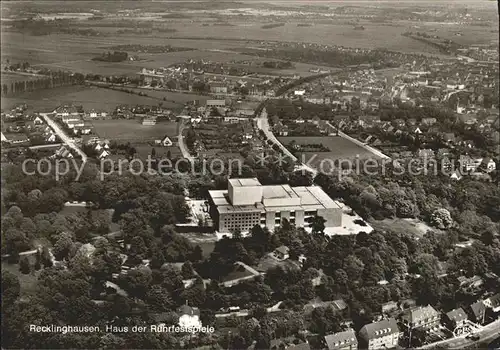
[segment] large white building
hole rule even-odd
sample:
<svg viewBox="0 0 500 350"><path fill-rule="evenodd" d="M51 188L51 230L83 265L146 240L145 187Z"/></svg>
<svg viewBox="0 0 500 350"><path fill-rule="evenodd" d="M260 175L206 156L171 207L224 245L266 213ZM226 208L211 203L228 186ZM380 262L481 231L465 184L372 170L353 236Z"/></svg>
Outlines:
<svg viewBox="0 0 500 350"><path fill-rule="evenodd" d="M209 191L210 197L210 211L218 231L224 233L238 229L244 232L248 232L256 225L267 228L271 231L280 226L284 218L297 227L308 227L315 216L321 216L326 220L325 227L337 227L342 225L342 208L337 202L333 200L318 186L291 187L287 185L268 185L264 186L255 178L237 178L228 180L228 190L217 190Z"/></svg>

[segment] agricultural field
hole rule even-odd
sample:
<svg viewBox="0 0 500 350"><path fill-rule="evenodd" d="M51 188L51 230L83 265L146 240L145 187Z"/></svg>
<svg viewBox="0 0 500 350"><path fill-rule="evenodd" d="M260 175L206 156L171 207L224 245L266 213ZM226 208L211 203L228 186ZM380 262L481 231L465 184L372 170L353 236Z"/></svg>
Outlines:
<svg viewBox="0 0 500 350"><path fill-rule="evenodd" d="M12 98L10 97L2 98L2 108L8 109L20 103L27 103L30 110L34 110L42 112L51 112L57 107L62 104L77 104L82 105L85 110L94 109L110 112L114 110L116 106L123 104L134 105L140 104L145 105L157 105L161 101L164 107L176 110L183 107L178 104L160 100L162 99L125 93L125 92L95 87L77 86L70 86L24 93L18 96Z"/></svg>
<svg viewBox="0 0 500 350"><path fill-rule="evenodd" d="M363 148L344 138L336 136L313 137L307 136L302 136L300 137L278 137L279 141L284 145L288 145L291 141L295 141L298 145L315 144L321 144L329 149L329 152L305 152L298 155L299 160L306 162L310 160L310 164L314 167L318 167L323 159L325 160L324 167L325 172L330 170L325 168L333 161L340 160L349 160L359 156L361 158L375 157L373 154Z"/></svg>
<svg viewBox="0 0 500 350"><path fill-rule="evenodd" d="M173 140L177 135L177 123L174 121L160 122L153 126L143 126L139 120L120 120L97 120L93 121L94 131L99 137L111 140L130 142L144 142L153 141L156 139L160 139L167 135Z"/></svg>

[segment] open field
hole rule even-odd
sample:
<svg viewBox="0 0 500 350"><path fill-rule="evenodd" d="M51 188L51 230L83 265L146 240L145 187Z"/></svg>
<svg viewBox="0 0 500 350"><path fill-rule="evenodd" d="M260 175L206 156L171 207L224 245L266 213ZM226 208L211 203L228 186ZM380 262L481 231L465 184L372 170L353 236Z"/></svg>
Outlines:
<svg viewBox="0 0 500 350"><path fill-rule="evenodd" d="M2 99L2 108L5 109L11 108L18 103L27 103L30 109L35 110L48 112L52 111L61 104L81 104L85 110L94 109L112 112L116 106L123 104L134 105L140 104L145 105L158 105L159 102L163 102L163 106L167 108L177 109L182 108L182 106L155 98L130 94L124 92L102 88L81 86L70 86L25 93L12 98L8 97Z"/></svg>
<svg viewBox="0 0 500 350"><path fill-rule="evenodd" d="M336 160L349 160L358 156L362 158L374 157L372 154L363 148L344 138L336 136L313 137L307 136L302 136L300 137L278 137L279 141L286 147L291 141L295 141L298 144L316 144L320 143L331 150L328 152L305 152L298 155L299 160L306 162L310 160L310 164L314 167L318 167L324 159L323 171L329 171L329 164Z"/></svg>
<svg viewBox="0 0 500 350"><path fill-rule="evenodd" d="M419 220L415 219L403 219L397 218L395 219L373 220L369 222L374 229L383 231L384 230L389 230L409 233L418 239L424 236L427 231L442 232L441 230L431 227Z"/></svg>
<svg viewBox="0 0 500 350"><path fill-rule="evenodd" d="M177 122L161 122L153 126L143 126L139 120L119 120L97 120L92 122L95 132L99 137L111 140L115 140L131 142L136 141L151 141L162 138L166 135L173 139L177 134Z"/></svg>

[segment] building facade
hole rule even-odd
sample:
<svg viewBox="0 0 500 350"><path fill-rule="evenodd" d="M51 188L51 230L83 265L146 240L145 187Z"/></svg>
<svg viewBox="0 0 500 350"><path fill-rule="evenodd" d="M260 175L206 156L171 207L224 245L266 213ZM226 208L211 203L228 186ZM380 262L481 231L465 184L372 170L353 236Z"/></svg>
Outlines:
<svg viewBox="0 0 500 350"><path fill-rule="evenodd" d="M336 333L325 336L325 342L328 350L354 350L358 349L358 342L355 333L354 329L348 329L348 330L341 332Z"/></svg>
<svg viewBox="0 0 500 350"><path fill-rule="evenodd" d="M291 187L287 185L274 185L264 186L255 178L250 179L228 179L228 190L219 190L209 191L210 197L210 211L219 232L230 232L236 229L246 232L250 231L255 225L266 227L271 231L280 226L284 218L293 225L300 227L309 227L315 216L321 216L326 220L325 227L337 227L342 225L342 207L334 201L318 186Z"/></svg>
<svg viewBox="0 0 500 350"><path fill-rule="evenodd" d="M402 317L402 322L410 328L421 328L425 330L433 329L439 327L441 319L440 314L431 306L429 305L424 307L420 307L408 310Z"/></svg>
<svg viewBox="0 0 500 350"><path fill-rule="evenodd" d="M363 326L359 332L360 341L363 348L367 348L368 350L385 349L390 349L398 346L399 339L401 334L396 321L393 317L389 319L386 319Z"/></svg>

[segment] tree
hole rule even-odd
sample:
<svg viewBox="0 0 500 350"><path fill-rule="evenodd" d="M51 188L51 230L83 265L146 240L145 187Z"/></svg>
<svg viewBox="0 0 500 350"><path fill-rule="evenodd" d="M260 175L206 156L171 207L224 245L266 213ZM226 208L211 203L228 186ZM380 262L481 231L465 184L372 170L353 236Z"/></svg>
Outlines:
<svg viewBox="0 0 500 350"><path fill-rule="evenodd" d="M349 278L350 279L354 281L359 279L363 271L365 266L361 260L354 255L349 255L349 256L345 258L343 264L343 268L347 274Z"/></svg>
<svg viewBox="0 0 500 350"><path fill-rule="evenodd" d="M193 277L194 275L194 270L191 262L190 261L186 261L182 266L181 271L183 279L189 279Z"/></svg>
<svg viewBox="0 0 500 350"><path fill-rule="evenodd" d="M13 304L15 300L19 297L20 293L20 285L18 277L10 272L5 270L1 270L1 283L2 289L1 287L2 304L4 308L6 308Z"/></svg>
<svg viewBox="0 0 500 350"><path fill-rule="evenodd" d="M312 221L311 223L312 233L317 234L324 234L326 220L321 216L315 216Z"/></svg>
<svg viewBox="0 0 500 350"><path fill-rule="evenodd" d="M31 265L28 258L29 257L23 256L20 260L19 266L20 264L20 269L21 273L25 274L29 274L31 271Z"/></svg>
<svg viewBox="0 0 500 350"><path fill-rule="evenodd" d="M450 213L447 209L442 208L435 210L432 214L431 219L431 223L435 226L441 229L445 229L450 228L453 224L453 220Z"/></svg>
<svg viewBox="0 0 500 350"><path fill-rule="evenodd" d="M150 260L150 265L152 269L157 269L161 268L166 261L166 260L161 250L157 250L153 255L151 261Z"/></svg>

